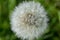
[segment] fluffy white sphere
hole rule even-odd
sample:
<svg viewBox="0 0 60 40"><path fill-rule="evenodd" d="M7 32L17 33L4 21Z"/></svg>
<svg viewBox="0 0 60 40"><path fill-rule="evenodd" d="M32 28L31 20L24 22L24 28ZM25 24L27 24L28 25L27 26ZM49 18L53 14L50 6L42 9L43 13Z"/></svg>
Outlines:
<svg viewBox="0 0 60 40"><path fill-rule="evenodd" d="M48 20L48 19L46 15L47 15L47 14L44 8L43 9L43 5L42 7L41 4L37 2L31 1L28 2L24 2L19 4L15 9L12 14L10 18L11 20L11 28L14 33L16 33L16 36L19 38L25 39L32 40L35 38L38 38L40 35L40 38L42 34L43 36L44 32L44 30L45 32L48 26L48 22L47 24Z"/></svg>

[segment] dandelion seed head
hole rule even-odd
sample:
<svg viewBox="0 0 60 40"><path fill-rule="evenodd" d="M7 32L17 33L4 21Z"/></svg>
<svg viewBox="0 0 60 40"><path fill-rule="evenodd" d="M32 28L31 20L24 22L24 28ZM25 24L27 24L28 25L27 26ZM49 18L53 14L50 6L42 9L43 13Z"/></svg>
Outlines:
<svg viewBox="0 0 60 40"><path fill-rule="evenodd" d="M16 7L11 16L11 28L14 33L16 33L16 36L19 38L26 39L30 39L31 38L32 39L37 38L42 35L43 35L45 30L46 30L48 25L47 21L48 23L47 13L43 7L42 5L41 7L41 4L37 2L31 1L29 2L25 2L21 3Z"/></svg>

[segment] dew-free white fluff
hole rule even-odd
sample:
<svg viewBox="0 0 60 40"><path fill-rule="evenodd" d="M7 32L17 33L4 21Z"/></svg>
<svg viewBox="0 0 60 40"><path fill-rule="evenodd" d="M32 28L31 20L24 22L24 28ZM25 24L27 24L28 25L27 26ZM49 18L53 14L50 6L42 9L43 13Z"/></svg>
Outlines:
<svg viewBox="0 0 60 40"><path fill-rule="evenodd" d="M26 39L31 40L33 40L35 38L41 37L42 34L43 36L44 32L44 30L45 32L48 26L48 25L47 21L48 23L47 13L43 7L44 6L40 6L42 5L38 2L30 1L28 2L24 2L19 4L15 9L11 15L10 19L11 23L11 28L14 33L15 33L18 38Z"/></svg>

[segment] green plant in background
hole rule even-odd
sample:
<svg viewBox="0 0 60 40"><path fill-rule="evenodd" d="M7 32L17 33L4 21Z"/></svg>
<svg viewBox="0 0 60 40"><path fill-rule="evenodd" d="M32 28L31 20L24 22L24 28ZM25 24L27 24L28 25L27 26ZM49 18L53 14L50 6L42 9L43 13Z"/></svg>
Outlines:
<svg viewBox="0 0 60 40"><path fill-rule="evenodd" d="M43 35L42 39L41 40L60 40L60 0L34 0L40 2L45 8L48 13L48 16L50 21L48 22L49 24L49 32L47 29L47 33ZM10 28L10 24L9 15L11 12L11 10L12 12L15 7L16 6L21 2L25 0L0 0L0 40L19 40L11 30ZM40 38L38 39L39 40L40 40Z"/></svg>

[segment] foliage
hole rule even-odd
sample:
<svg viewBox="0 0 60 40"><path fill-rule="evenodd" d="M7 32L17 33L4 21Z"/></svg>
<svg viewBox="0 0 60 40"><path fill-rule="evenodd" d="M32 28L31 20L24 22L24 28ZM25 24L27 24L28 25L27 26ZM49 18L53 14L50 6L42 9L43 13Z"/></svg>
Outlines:
<svg viewBox="0 0 60 40"><path fill-rule="evenodd" d="M37 39L40 40L60 40L60 0L35 0L33 1L38 1L39 2L43 5L46 10L48 14L49 22L48 21L49 25L49 28L46 32L42 37L42 38ZM9 16L11 12L12 12L15 7L16 6L20 3L24 1L25 0L0 0L0 40L19 40L19 38L17 38L13 32L11 30L10 21ZM27 0L27 1L28 1L29 0Z"/></svg>

